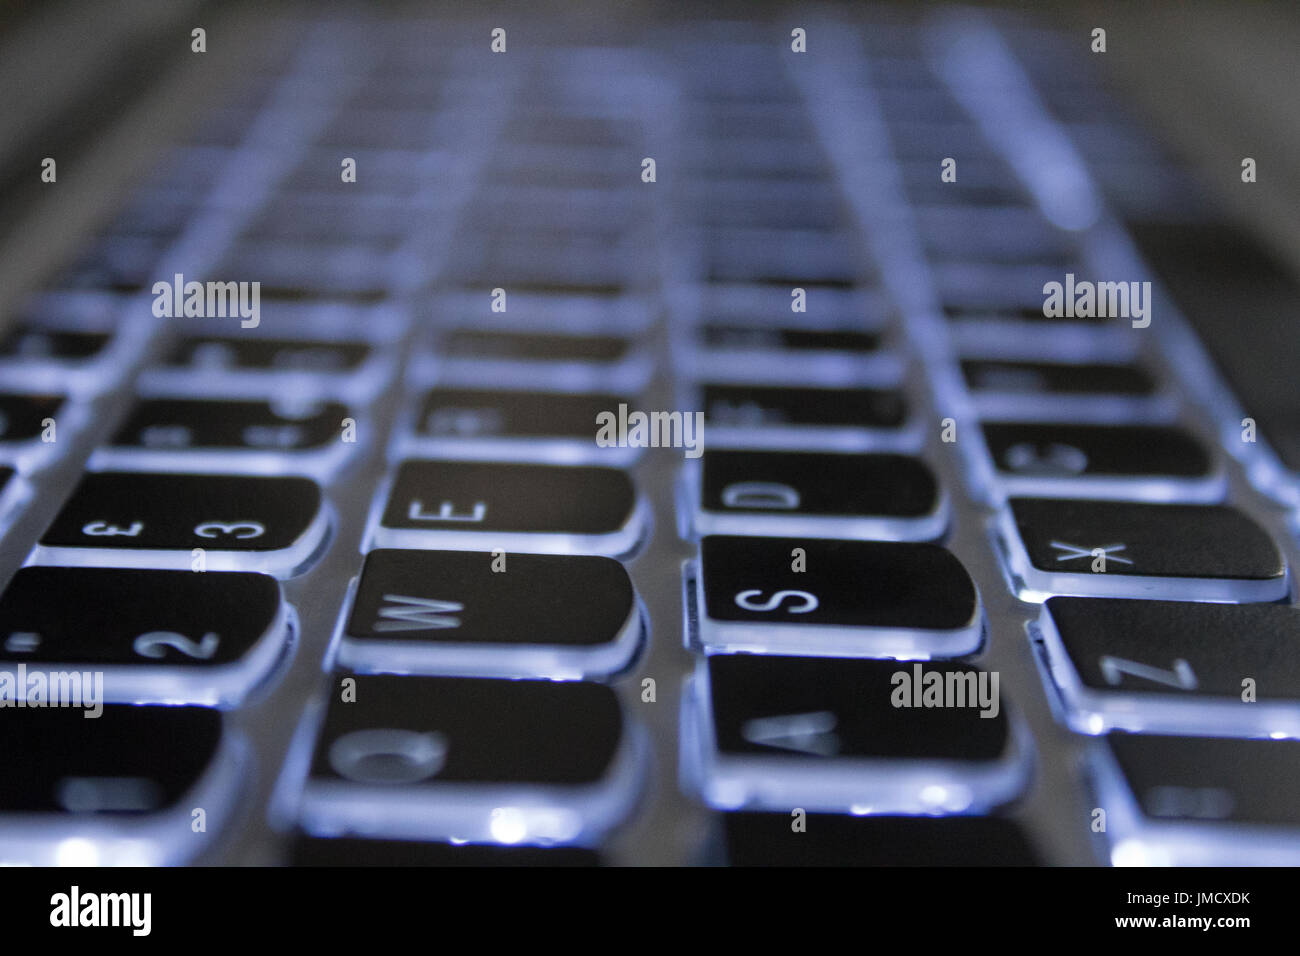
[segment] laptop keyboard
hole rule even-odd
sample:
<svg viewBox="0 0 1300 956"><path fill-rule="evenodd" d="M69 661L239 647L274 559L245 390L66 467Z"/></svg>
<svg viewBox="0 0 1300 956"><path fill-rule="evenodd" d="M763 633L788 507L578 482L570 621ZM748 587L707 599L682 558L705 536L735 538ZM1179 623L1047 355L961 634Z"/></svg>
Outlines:
<svg viewBox="0 0 1300 956"><path fill-rule="evenodd" d="M41 706L54 684L0 716L0 863L705 864L1231 863L1300 861L1300 686L1293 567L1299 498L1294 335L1274 333L1297 290L1265 252L1257 258L1087 65L1080 39L1000 16L949 10L926 18L807 12L807 53L795 52L786 21L633 20L569 31L556 22L507 22L507 52L493 53L490 22L355 18L275 22L225 101L200 115L110 221L14 312L0 344L0 671L100 684L101 715ZM1134 315L1047 315L1045 286L1070 280L1154 285Z"/></svg>

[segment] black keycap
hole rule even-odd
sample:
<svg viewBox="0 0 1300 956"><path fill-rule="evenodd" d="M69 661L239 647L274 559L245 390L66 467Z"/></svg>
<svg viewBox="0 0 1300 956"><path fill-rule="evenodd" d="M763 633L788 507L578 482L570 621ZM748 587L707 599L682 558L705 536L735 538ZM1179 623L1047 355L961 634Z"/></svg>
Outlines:
<svg viewBox="0 0 1300 956"><path fill-rule="evenodd" d="M46 427L48 419L56 419L56 414L63 401L62 396L42 395L0 394L0 442L31 441L41 436Z"/></svg>
<svg viewBox="0 0 1300 956"><path fill-rule="evenodd" d="M978 594L968 572L948 550L931 544L727 536L707 536L702 539L699 576L700 640L708 647L776 653L884 657L960 656L978 648L982 624Z"/></svg>
<svg viewBox="0 0 1300 956"><path fill-rule="evenodd" d="M828 814L807 814L803 821L804 830L795 831L791 814L738 812L724 816L726 863L735 866L1031 866L1042 862L1019 826L1004 818L964 816L942 818L905 816L859 816Z"/></svg>
<svg viewBox="0 0 1300 956"><path fill-rule="evenodd" d="M998 675L959 665L725 654L708 657L698 677L697 698L705 709L702 731L702 782L706 798L716 806L790 811L792 807L841 813L866 806L879 813L963 812L991 807L1012 798L1024 783L1025 769L1000 692Z"/></svg>
<svg viewBox="0 0 1300 956"><path fill-rule="evenodd" d="M612 363L623 359L629 351L629 341L621 337L604 335L585 336L553 333L533 333L498 331L484 331L463 329L449 332L441 341L441 353L451 358L502 359L530 361Z"/></svg>
<svg viewBox="0 0 1300 956"><path fill-rule="evenodd" d="M187 706L106 705L98 714L76 707L31 707L0 710L0 750L6 767L0 777L0 865L71 866L169 866L185 863L200 853L227 825L239 796L239 750L223 745L221 714L213 709ZM193 826L202 810L203 829Z"/></svg>
<svg viewBox="0 0 1300 956"><path fill-rule="evenodd" d="M733 351L786 351L795 353L820 352L870 353L880 349L880 338L878 334L838 329L828 330L708 323L700 327L700 340L707 349Z"/></svg>
<svg viewBox="0 0 1300 956"><path fill-rule="evenodd" d="M1069 704L1071 725L1087 733L1115 729L1177 733L1207 733L1264 736L1278 732L1300 737L1300 609L1276 604L1232 604L1055 597L1047 601L1040 625L1056 677Z"/></svg>
<svg viewBox="0 0 1300 956"><path fill-rule="evenodd" d="M807 426L884 429L897 428L904 422L905 403L901 393L887 390L705 384L702 389L706 422L711 425L732 427Z"/></svg>
<svg viewBox="0 0 1300 956"><path fill-rule="evenodd" d="M205 371L233 370L313 372L320 373L352 371L359 367L370 354L369 344L353 341L319 341L252 337L190 336L179 341L168 358L167 365Z"/></svg>
<svg viewBox="0 0 1300 956"><path fill-rule="evenodd" d="M312 867L340 866L459 867L583 867L600 865L600 857L595 851L576 847L523 847L487 844L459 844L405 840L374 840L355 838L325 838L299 837L292 844L289 865Z"/></svg>
<svg viewBox="0 0 1300 956"><path fill-rule="evenodd" d="M609 688L592 683L375 676L358 678L355 702L331 702L311 768L315 777L366 783L496 784L511 783L576 786L598 782L607 771L622 740L623 722L617 699ZM378 728L397 728L420 735L441 738L436 761L431 751L423 764L413 758L423 752L402 748L392 751L364 745L365 740L345 740L350 734Z"/></svg>
<svg viewBox="0 0 1300 956"><path fill-rule="evenodd" d="M363 826L366 835L525 844L582 842L606 830L625 814L635 790L622 713L614 692L606 686L580 682L416 677L356 676L353 700L346 702L335 687L312 758L303 807L304 827L311 833L345 834Z"/></svg>
<svg viewBox="0 0 1300 956"><path fill-rule="evenodd" d="M52 567L29 567L19 570L0 597L0 662L26 662L29 668L85 665L104 670L104 699L119 702L200 703L212 705L237 703L272 668L282 651L285 632L280 587L274 579L261 574Z"/></svg>
<svg viewBox="0 0 1300 956"><path fill-rule="evenodd" d="M486 676L570 678L615 672L627 665L641 636L632 580L619 562L600 556L377 550L367 555L340 651L339 664L353 670Z"/></svg>
<svg viewBox="0 0 1300 956"><path fill-rule="evenodd" d="M540 437L566 437L593 443L597 428L597 416L602 412L615 411L628 400L607 394L589 393L568 394L551 392L450 388L436 388L425 396L417 422L418 434L437 438L462 439L502 436L535 438Z"/></svg>
<svg viewBox="0 0 1300 956"><path fill-rule="evenodd" d="M975 391L1081 396L1097 394L1139 396L1149 395L1155 390L1155 383L1145 370L1136 365L1106 364L1080 364L987 360L966 360L960 364L968 387Z"/></svg>
<svg viewBox="0 0 1300 956"><path fill-rule="evenodd" d="M197 855L227 826L239 792L239 752L223 744L221 713L207 708L181 706L106 705L98 712L72 707L25 708L0 710L0 750L6 767L0 778L0 865L69 866L167 866L185 863ZM196 811L202 811L203 828L195 828Z"/></svg>
<svg viewBox="0 0 1300 956"><path fill-rule="evenodd" d="M1300 825L1300 800L1296 800L1296 782L1300 777L1300 742L1292 740L1238 740L1229 738L1112 734L1105 739L1144 819L1196 823L1251 824L1294 827Z"/></svg>
<svg viewBox="0 0 1300 956"><path fill-rule="evenodd" d="M629 552L640 539L641 522L636 513L636 494L625 472L612 468L463 462L459 461L413 460L399 464L379 527L374 532L377 547L456 547L459 541L469 548L561 552L579 550L618 555Z"/></svg>
<svg viewBox="0 0 1300 956"><path fill-rule="evenodd" d="M0 752L5 754L6 772L0 776L0 813L136 815L173 807L198 780L215 755L221 736L221 714L209 708L107 705L99 717L88 720L78 708L7 709L0 721Z"/></svg>
<svg viewBox="0 0 1300 956"><path fill-rule="evenodd" d="M107 343L110 337L108 333L48 329L26 326L13 329L0 342L0 359L32 360L84 361L95 357Z"/></svg>
<svg viewBox="0 0 1300 956"><path fill-rule="evenodd" d="M696 519L697 531L762 535L802 533L881 539L932 539L943 533L946 516L940 512L940 497L936 479L928 466L917 458L886 454L829 454L776 452L708 451L701 457L700 512Z"/></svg>
<svg viewBox="0 0 1300 956"><path fill-rule="evenodd" d="M302 414L289 414L268 402L167 399L146 399L138 403L110 442L114 447L170 451L193 449L218 449L271 452L288 452L319 448L341 440L343 420L350 417L346 406L336 402L323 402L303 410Z"/></svg>
<svg viewBox="0 0 1300 956"><path fill-rule="evenodd" d="M1195 600L1266 601L1283 598L1287 587L1285 562L1268 534L1240 511L1222 506L1150 504L1123 502L1014 498L1009 501L1010 524L1004 522L1003 535L1013 573L1022 591L1089 596L1134 597Z"/></svg>
<svg viewBox="0 0 1300 956"><path fill-rule="evenodd" d="M1212 461L1194 437L1178 429L1150 426L985 423L982 427L985 440L996 467L1005 475L1042 479L1083 477L1136 478L1163 476L1180 479L1204 479L1212 474Z"/></svg>
<svg viewBox="0 0 1300 956"><path fill-rule="evenodd" d="M286 574L300 567L313 555L325 537L328 523L321 510L321 488L312 480L296 477L259 477L112 472L86 474L41 538L39 554L50 563L92 563L193 570L193 549L203 549L206 570L254 570ZM85 549L97 549L91 556Z"/></svg>

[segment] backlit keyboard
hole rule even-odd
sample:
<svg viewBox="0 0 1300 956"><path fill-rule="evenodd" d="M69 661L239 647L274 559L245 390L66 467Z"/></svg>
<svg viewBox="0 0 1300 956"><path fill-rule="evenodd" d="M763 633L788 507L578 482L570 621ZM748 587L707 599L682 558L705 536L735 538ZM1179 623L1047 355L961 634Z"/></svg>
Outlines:
<svg viewBox="0 0 1300 956"><path fill-rule="evenodd" d="M236 75L213 72L208 86L223 91L93 235L14 311L0 341L0 673L14 680L0 718L0 863L505 864L1300 863L1300 620L1293 579L1300 486L1295 334L1272 334L1300 300L1284 269L1236 233L1091 69L1084 37L954 8L909 17L808 8L793 21L679 16L598 24L532 19L273 18ZM77 694L85 709L44 705Z"/></svg>

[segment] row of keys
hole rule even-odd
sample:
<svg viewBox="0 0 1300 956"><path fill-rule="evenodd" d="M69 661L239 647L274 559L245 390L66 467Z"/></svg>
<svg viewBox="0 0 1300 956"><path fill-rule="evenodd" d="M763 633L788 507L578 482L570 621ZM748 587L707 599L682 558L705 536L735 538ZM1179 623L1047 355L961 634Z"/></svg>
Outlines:
<svg viewBox="0 0 1300 956"><path fill-rule="evenodd" d="M143 567L189 567L191 549L205 548L212 569L292 571L317 549L326 530L319 488L310 479L99 472L87 474L39 542L39 563L109 564L116 560ZM1241 599L1273 600L1285 591L1286 571L1270 538L1240 513L1226 507L1015 499L1008 508L1016 524L1006 536L1013 571L1037 591L1059 591L1065 586L1034 575L1043 571L1085 594L1113 593L1136 577L1202 579L1229 578L1220 585ZM583 551L623 555L632 549L644 531L644 517L627 477L617 469L447 461L408 461L398 467L386 505L371 531L377 546L452 546L457 539L522 551ZM841 466L858 475L908 468L907 459L837 461L835 456L790 456L784 464L759 454L736 453L716 458L705 472L703 522L718 521L729 512L797 511L805 519L824 514L888 518L930 513L932 479L919 467L907 498L884 507L861 491L837 502L838 491L821 493L801 465ZM1068 562L1096 559L1095 548L1109 564L1103 575ZM243 553L260 556L266 566L258 568L234 558ZM1023 541L1026 555L1018 558L1015 543Z"/></svg>
<svg viewBox="0 0 1300 956"><path fill-rule="evenodd" d="M1228 486L1218 452L1174 426L1180 401L1143 360L1133 334L1096 317L1051 320L1042 309L1043 282L1086 272L1077 243L1035 211L1008 191L994 202L945 186L932 192L936 207L922 207L918 216L956 353L955 399L978 418L979 441L963 448L974 493L998 509L995 538L1012 590L1023 600L1045 602L1030 630L1044 658L1050 693L1063 721L1080 733L1106 736L1087 749L1096 800L1090 828L1104 830L1113 864L1251 864L1293 862L1299 845L1287 782L1295 778L1298 745L1290 740L1232 738L1292 738L1300 716L1289 644L1300 618L1293 607L1268 602L1287 599L1287 564L1269 533L1235 508L1221 506ZM1043 88L1073 109L1081 89L1056 81L1057 59L1049 54L1054 80ZM1223 426L1229 450L1238 448L1242 414ZM915 154L918 174L933 143L921 136ZM980 144L989 155L1012 155L1015 146ZM1189 258L1172 254L1165 234L1155 243L1170 262ZM1236 341L1237 358L1259 350ZM1008 186L1017 179L998 157Z"/></svg>
<svg viewBox="0 0 1300 956"><path fill-rule="evenodd" d="M829 841L856 832L884 833L894 814L979 813L1013 800L1027 784L1029 760L1022 735L1007 711L897 709L892 676L912 666L862 658L924 659L975 654L984 640L984 616L975 584L955 555L932 543L949 529L948 498L926 462L906 455L923 445L922 430L899 384L903 367L869 309L845 309L843 323L824 322L823 303L856 291L865 277L841 255L854 247L851 219L815 147L817 138L780 70L755 70L746 75L772 76L773 90L733 91L725 102L698 107L711 121L700 148L719 172L689 194L690 216L702 225L701 320L681 330L678 346L705 409L707 451L683 468L677 511L685 537L699 540L699 557L686 568L687 640L700 656L684 710L681 738L684 783L714 809L760 811L724 814L724 859L733 863L867 861L834 854ZM790 303L728 313L714 304L738 296L742 283L797 286L808 294L808 314L790 318ZM809 167L746 175L731 164L733 144L737 164L766 147L775 160L800 156ZM936 677L989 682L975 669L935 664ZM807 814L807 830L791 827L791 809ZM810 250L826 253L815 269L803 254ZM818 827L823 834L799 848L795 842ZM738 128L745 132L743 144L725 131Z"/></svg>
<svg viewBox="0 0 1300 956"><path fill-rule="evenodd" d="M587 141L622 140L629 131L576 105L574 111L518 116L503 133L541 150L537 167L502 166L517 156L518 145L495 151L483 178L488 181L443 264L443 283L466 291L439 304L436 321L413 339L406 406L388 444L391 473L376 495L361 547L365 556L324 664L331 675L324 705L305 720L280 785L286 820L307 834L297 844L293 862L327 861L353 851L396 853L399 860L526 860L559 865L593 862L592 847L630 815L643 788L647 742L606 683L629 670L649 636L644 611L627 570L611 557L635 553L651 530L648 507L624 470L641 449L597 445L598 416L630 405L650 380L652 354L633 326L610 321L630 310L646 259L634 253L634 205L645 197L616 183L603 190L551 182L551 171L571 179L576 162L598 167Z"/></svg>
<svg viewBox="0 0 1300 956"><path fill-rule="evenodd" d="M255 570L282 575L293 574L317 553L328 533L329 521L318 484L304 477L104 472L86 474L40 539L31 563L188 569L200 548L208 570ZM632 552L647 530L647 515L626 474L618 469L459 461L410 460L398 466L387 494L387 502L371 524L370 541L376 547L434 547L562 553L579 552L619 555Z"/></svg>
<svg viewBox="0 0 1300 956"><path fill-rule="evenodd" d="M974 655L984 641L984 616L975 584L956 556L934 543L949 529L949 500L928 464L907 454L921 449L924 430L899 385L903 369L872 309L845 309L843 323L825 322L825 303L862 289L863 269L846 264L857 237L807 116L781 68L763 70L754 62L745 75L772 77L766 88L737 90L717 104L701 90L699 110L711 123L698 137L717 177L689 192L690 216L702 226L701 319L681 331L679 349L704 401L707 450L684 466L677 505L682 532L699 543L699 557L686 568L687 640L701 654L684 707L681 734L683 783L707 805L723 811L723 859L731 863L870 862L849 855L865 842L848 834L883 834L895 814L981 813L1012 800L1026 787L1029 758L1023 738L1006 710L982 719L976 710L898 708L891 700L894 674L913 666L868 658L925 659ZM715 305L737 295L742 282L805 289L808 313L791 318L790 303L729 313ZM932 666L941 683L950 674L979 681L977 669L945 664ZM756 170L752 157L765 149L780 171ZM817 273L803 254L810 249L826 253ZM792 828L792 813L806 815L806 828ZM760 250L759 236L779 237Z"/></svg>
<svg viewBox="0 0 1300 956"><path fill-rule="evenodd" d="M348 407L334 401L306 402L301 408L262 400L144 399L91 463L94 468L129 467L264 473L269 462L328 476L346 454L339 441L351 418ZM505 439L550 440L549 449L560 457L580 455L592 443L597 416L627 402L613 395L442 388L428 392L413 429L400 443L401 451L435 450L488 458L491 451L516 451ZM703 395L711 441L720 445L782 444L782 436L800 431L788 441L801 446L822 428L828 442L834 428L877 431L901 424L899 400L885 393L863 392L856 408L853 393L787 388L705 386ZM1130 434L1110 429L1076 427L1067 436L1054 429L1007 425L985 427L985 438L1005 470L1047 491L1060 482L1036 482L1039 477L1058 478L1063 475L1147 476L1182 465L1158 453L1167 446L1182 448L1188 476L1203 477L1209 466L1197 449L1175 433ZM13 440L34 439L60 402L51 398L10 396L4 413ZM849 456L823 456L822 463L840 462L840 470L855 467ZM892 484L902 488L905 478L918 477L918 494L933 483L919 476L902 476ZM845 399L832 419L826 413L834 393ZM850 508L824 514L878 514ZM201 455L201 451L223 452L220 457ZM1071 443L1048 441L1047 434Z"/></svg>
<svg viewBox="0 0 1300 956"><path fill-rule="evenodd" d="M71 567L23 567L7 581L0 603L0 682L7 682L0 737L6 768L0 790L0 863L50 865L173 865L199 857L228 826L241 804L248 768L246 743L230 731L219 708L235 707L269 683L293 650L295 618L275 578L243 569L260 567L285 573L323 545L327 529L319 490L312 482L227 485L225 478L123 473L86 476L46 532L51 551ZM116 393L110 408L156 340L154 318L136 295L161 276L155 270L168 247L175 248L253 114L251 109L221 128L231 139L172 165L167 189L145 188L54 281L55 290L27 304L0 345L0 374L9 385L66 398L58 408L6 405L0 443L31 437L44 415L58 434L46 448L53 453L75 448L81 399ZM235 508L237 528L220 520L225 508ZM222 545L238 537L241 555ZM191 263L201 272L204 252Z"/></svg>
<svg viewBox="0 0 1300 956"><path fill-rule="evenodd" d="M618 562L598 556L469 551L380 549L369 551L337 637L332 660L351 671L399 674L567 679L611 676L629 667L646 636L643 615L628 575ZM944 549L926 544L761 538L705 537L689 597L697 606L699 627L693 639L708 650L851 657L955 657L975 652L984 634L977 589L958 561ZM65 573L62 569L41 569L23 572Z"/></svg>
<svg viewBox="0 0 1300 956"><path fill-rule="evenodd" d="M342 443L346 427L356 422L346 405L327 400L297 402L158 397L142 399L99 456L99 464L199 469L212 460L194 453L201 450L226 451L217 470L256 471L268 453L284 456L282 464L307 466L306 452L318 453ZM705 385L701 394L710 444L804 445L818 438L829 444L856 433L884 435L904 424L902 398L884 391ZM611 395L441 388L428 392L402 448L463 447L469 442L504 438L549 439L579 453L581 445L593 445L600 413L613 413L627 401ZM1151 456L1161 451L1160 434L1126 436L1082 431L1059 438L1073 442L1067 450L1053 442L1047 454L1036 449L1049 443L1029 426L985 426L985 438L1008 470L1032 474L1152 474ZM57 396L4 395L0 397L0 452L11 443L32 444L49 428L63 401ZM1190 475L1199 475L1209 467L1203 460L1193 463L1190 445L1184 455ZM318 466L337 465L347 449L335 447L336 455L317 455Z"/></svg>
<svg viewBox="0 0 1300 956"><path fill-rule="evenodd" d="M260 278L264 329L239 331L234 317L210 325L215 334L196 316L137 381L143 397L100 450L29 558L0 597L0 672L94 674L100 714L38 708L33 696L0 719L0 748L8 760L0 795L0 863L91 864L173 864L198 856L242 804L246 750L217 709L237 706L269 685L294 650L296 621L277 580L307 567L327 544L332 516L320 488L370 435L364 405L395 377L398 357L375 302L384 257L363 248L308 244L320 237L285 234L284 223L336 226L364 221L336 205L310 217L311 205L270 204L222 264L183 244L192 271ZM172 168L140 195L60 281L65 285L144 290L161 254L192 223L206 196L204 223L219 233L240 215L225 208L258 198L259 177L239 181L235 202L211 181L223 170L272 172L263 155L233 167L234 150L257 113L251 108L219 111L200 126L203 146L172 154ZM107 392L131 374L155 338L129 315L106 315L82 324L72 310L44 306L0 345L0 367L6 379L34 392ZM377 245L394 243L392 203L363 219ZM290 156L304 117L296 112L275 138L275 155ZM6 407L0 445L23 435L19 414ZM73 422L63 407L56 414L61 448ZM363 188L383 166L362 154ZM6 468L2 507L22 482ZM315 160L338 183L338 154ZM346 305L319 296L331 286L351 297ZM279 78L271 68L251 73L267 83ZM90 292L49 296L72 303ZM333 125L320 138L347 134ZM424 115L404 114L427 128Z"/></svg>
<svg viewBox="0 0 1300 956"><path fill-rule="evenodd" d="M309 833L499 843L591 843L626 814L640 782L631 756L637 745L611 691L595 684L422 677L352 677L337 674L310 758L294 761L306 778L285 783L295 794L302 783L297 817ZM716 806L802 807L810 811L956 812L993 807L1014 797L1025 784L1028 755L1015 718L1004 709L984 673L949 666L934 670L940 681L972 688L969 708L924 706L919 685L906 713L898 711L897 664L722 655L701 664L691 719L700 721L699 752L691 754L693 781Z"/></svg>
<svg viewBox="0 0 1300 956"><path fill-rule="evenodd" d="M920 438L914 424L908 420L906 399L897 389L887 388L817 387L777 384L738 384L704 381L683 399L683 407L702 410L711 447L859 450L916 448ZM460 375L454 362L439 358L423 371L417 359L414 374L416 382L441 384L428 396L430 405L415 425L414 447L428 446L420 432L435 427L443 440L453 437L482 438L481 431L499 435L511 426L521 435L537 435L535 422L550 421L548 437L566 436L568 428L581 428L576 437L595 438L597 413L618 411L620 401L600 393L601 389L622 387L631 395L645 383L643 377L601 372L601 366L579 361L580 371L571 374L544 367L532 372L522 367L492 369L473 363L473 374ZM436 417L441 402L471 401L484 411L457 418L448 412ZM495 392L467 387L486 377L509 380L522 394L503 389ZM522 409L536 407L537 415L527 414ZM548 405L556 415L541 416ZM584 423L576 416L591 412ZM569 389L596 390L570 394ZM548 391L561 386L565 392Z"/></svg>

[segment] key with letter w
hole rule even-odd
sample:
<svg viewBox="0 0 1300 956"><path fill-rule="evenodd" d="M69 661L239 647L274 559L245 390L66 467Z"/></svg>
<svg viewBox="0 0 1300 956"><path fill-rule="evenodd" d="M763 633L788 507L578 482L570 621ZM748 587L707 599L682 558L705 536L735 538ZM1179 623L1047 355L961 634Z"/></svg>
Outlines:
<svg viewBox="0 0 1300 956"><path fill-rule="evenodd" d="M384 600L394 603L380 608L378 616L384 619L375 623L375 631L400 631L457 628L461 623L459 618L447 615L465 610L461 603L385 593Z"/></svg>

